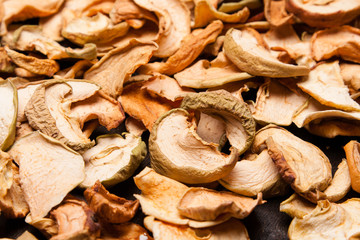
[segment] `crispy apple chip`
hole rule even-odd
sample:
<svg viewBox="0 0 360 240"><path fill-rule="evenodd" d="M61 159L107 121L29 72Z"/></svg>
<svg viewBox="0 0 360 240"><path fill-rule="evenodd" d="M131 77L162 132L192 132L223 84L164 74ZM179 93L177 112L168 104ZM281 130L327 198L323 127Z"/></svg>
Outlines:
<svg viewBox="0 0 360 240"><path fill-rule="evenodd" d="M7 26L12 22L19 21L23 21L32 18L49 16L50 15L57 12L65 0L54 0L44 1L40 2L35 0L26 1L18 0L6 0L2 2L4 11L4 15L2 16L1 23L1 28L0 35L4 36L3 35L7 33Z"/></svg>
<svg viewBox="0 0 360 240"><path fill-rule="evenodd" d="M126 131L134 135L139 137L147 130L143 123L140 121L134 118L129 116L130 117L127 117L125 121L125 125Z"/></svg>
<svg viewBox="0 0 360 240"><path fill-rule="evenodd" d="M0 151L0 211L1 215L10 218L24 218L29 211L29 207L24 198L24 194L20 185L19 168L11 161L13 160L8 153Z"/></svg>
<svg viewBox="0 0 360 240"><path fill-rule="evenodd" d="M306 1L300 0L286 0L286 10L291 13L292 13L302 21L311 26L316 27L330 27L342 25L347 23L356 18L360 13L360 1L336 0L310 0Z"/></svg>
<svg viewBox="0 0 360 240"><path fill-rule="evenodd" d="M351 141L345 145L344 149L346 154L346 158L349 169L350 176L351 180L351 186L354 191L359 192L360 192L360 145L357 141L353 140Z"/></svg>
<svg viewBox="0 0 360 240"><path fill-rule="evenodd" d="M172 224L185 225L196 228L203 228L217 225L229 219L229 216L222 216L214 221L198 221L189 219L180 215L177 206L182 197L189 188L185 185L170 178L161 175L155 172L153 169L146 167L144 170L134 177L135 184L141 191L141 195L135 194L134 195L140 202L143 212L147 215L154 216L155 218Z"/></svg>
<svg viewBox="0 0 360 240"><path fill-rule="evenodd" d="M340 204L332 203L326 200L319 201L316 208L302 218L295 217L292 221L289 227L288 234L290 239L320 239L318 240L327 239L354 239L358 237L360 233L359 231L360 221L358 216L360 209L360 200L357 198L352 198Z"/></svg>
<svg viewBox="0 0 360 240"><path fill-rule="evenodd" d="M55 139L36 131L18 140L10 149L9 153L19 165L20 182L24 193L25 199L29 206L32 220L36 220L46 216L51 209L62 201L66 195L84 180L84 161L80 154L69 148Z"/></svg>
<svg viewBox="0 0 360 240"><path fill-rule="evenodd" d="M119 22L131 19L147 19L151 21L156 22L158 21L153 13L150 12L140 7L136 4L135 4L133 0L116 0L112 9L109 15L111 20L114 24L121 23Z"/></svg>
<svg viewBox="0 0 360 240"><path fill-rule="evenodd" d="M197 0L196 2L195 0L194 19L194 23L192 27L194 28L203 27L207 25L214 20L220 20L226 23L244 23L249 18L250 12L248 8L246 7L232 14L228 14L223 12L217 11L215 7L211 5L210 1L208 0Z"/></svg>
<svg viewBox="0 0 360 240"><path fill-rule="evenodd" d="M40 75L45 75L50 77L54 75L60 68L59 64L55 61L50 59L40 59L35 57L29 56L27 56L23 54L10 49L7 47L5 47L5 51L6 50L8 55L15 64L33 73Z"/></svg>
<svg viewBox="0 0 360 240"><path fill-rule="evenodd" d="M276 167L266 149L265 149L259 154L251 155L237 162L235 166L230 173L219 181L221 185L230 190L236 193L251 197L256 197L259 193L263 193L264 198L277 196L286 194L287 188L287 184L282 179Z"/></svg>
<svg viewBox="0 0 360 240"><path fill-rule="evenodd" d="M254 77L249 74L238 69L226 56L223 52L219 52L216 58L210 62L207 60L200 60L191 66L187 68L182 71L175 74L174 77L179 83L180 85L185 87L200 88L209 88L221 86L227 83L248 79Z"/></svg>
<svg viewBox="0 0 360 240"><path fill-rule="evenodd" d="M326 195L328 200L332 202L336 202L340 200L345 197L346 194L350 191L351 187L351 181L348 164L347 165L346 159L343 159L341 163L339 164L334 176L330 184L326 190L324 192Z"/></svg>
<svg viewBox="0 0 360 240"><path fill-rule="evenodd" d="M256 121L262 124L265 123L273 123L279 125L285 126L289 126L292 122L293 117L299 108L304 105L308 98L308 96L299 91L295 93L286 87L281 84L276 80L267 79L264 84L259 87L257 94L256 103L250 104L252 111L253 116Z"/></svg>
<svg viewBox="0 0 360 240"><path fill-rule="evenodd" d="M335 61L333 62L320 64L310 71L309 75L303 78L303 80L297 84L302 90L310 95L324 105L340 109L347 111L360 111L360 105L351 98L350 96L348 87L345 85L340 72L339 61Z"/></svg>
<svg viewBox="0 0 360 240"><path fill-rule="evenodd" d="M298 194L294 193L287 199L280 203L280 211L285 213L289 215L290 217L295 218L302 218L306 215L308 214L315 209L316 205L299 196Z"/></svg>
<svg viewBox="0 0 360 240"><path fill-rule="evenodd" d="M199 136L202 139L207 142L212 143L218 144L220 150L226 142L227 138L226 137L226 125L225 123L220 117L203 113L201 111L200 116L200 118L197 125L196 132Z"/></svg>
<svg viewBox="0 0 360 240"><path fill-rule="evenodd" d="M220 192L214 190L203 188L189 188L184 194L179 203L177 207L181 215L189 218L201 221L213 220L217 219L222 214L229 215L234 218L243 219L249 215L257 205L264 203L262 199L262 195L260 193L257 199L253 199L248 197L241 196L233 193L224 191Z"/></svg>
<svg viewBox="0 0 360 240"><path fill-rule="evenodd" d="M174 225L161 221L156 220L152 217L146 217L144 220L144 224L153 232L154 240L168 239L187 240L199 240L203 239L212 240L220 239L225 240L230 240L234 239L241 240L250 240L249 236L245 227L239 220L233 219L216 226L202 229L197 229L185 226Z"/></svg>
<svg viewBox="0 0 360 240"><path fill-rule="evenodd" d="M159 48L154 52L154 56L159 57L168 57L174 54L180 47L181 43L185 37L189 35L191 30L190 27L190 11L182 1L178 0L170 0L166 1L160 0L134 0L135 3L141 7L147 10L154 12L157 16L159 20L159 30L158 34L159 38L157 41Z"/></svg>
<svg viewBox="0 0 360 240"><path fill-rule="evenodd" d="M266 44L259 33L255 30L251 28L245 28L241 30L231 29L226 34L224 42L224 48L226 56L241 70L256 76L279 77L290 77L307 75L309 71L308 67L294 65L281 62L279 60L272 56Z"/></svg>
<svg viewBox="0 0 360 240"><path fill-rule="evenodd" d="M89 205L90 209L92 209L100 219L108 223L113 223L117 224L126 222L132 219L138 209L139 205L139 201L137 200L133 201L122 198L108 192L102 184L98 180L92 187L85 190L84 192L84 196Z"/></svg>
<svg viewBox="0 0 360 240"><path fill-rule="evenodd" d="M156 72L165 74L172 75L184 69L190 64L201 54L204 49L206 45L215 41L217 37L221 32L224 24L220 21L215 21L210 24L204 29L198 29L194 30L191 34L185 37L181 44L179 49L171 56L164 62L158 62L150 63L145 65L140 68L140 72L148 74Z"/></svg>
<svg viewBox="0 0 360 240"><path fill-rule="evenodd" d="M43 82L39 81L41 82L32 82L20 85L17 90L18 92L18 105L17 122L23 122L27 121L27 119L25 113L25 108L27 104L31 98L35 91Z"/></svg>
<svg viewBox="0 0 360 240"><path fill-rule="evenodd" d="M122 92L124 83L130 76L139 66L147 63L151 57L153 53L157 48L156 44L152 42L142 43L134 39L132 40L126 45L115 49L106 54L99 62L94 65L85 73L84 78L88 80L91 80L100 85L104 91L113 97L116 97Z"/></svg>
<svg viewBox="0 0 360 240"><path fill-rule="evenodd" d="M121 95L118 100L123 107L124 111L134 118L142 121L145 127L151 131L154 123L160 116L173 108L168 102L159 98L153 97L147 92L147 90L142 88L143 84L142 82L136 83L137 82L129 84L125 87Z"/></svg>
<svg viewBox="0 0 360 240"><path fill-rule="evenodd" d="M112 186L129 178L135 171L145 157L147 152L145 143L138 137L131 134L127 134L123 137L117 134L101 135L96 139L97 143L96 145L83 153L83 157L85 161L85 178L80 186L85 188L90 187L98 180L107 186Z"/></svg>
<svg viewBox="0 0 360 240"><path fill-rule="evenodd" d="M109 42L114 39L118 37L124 36L127 32L129 28L128 23L124 22L114 25L108 17L101 13L98 13L97 15L90 17L77 18L69 22L62 30L62 35L67 39L77 44L82 45L89 43L100 43Z"/></svg>
<svg viewBox="0 0 360 240"><path fill-rule="evenodd" d="M315 202L326 197L323 192L329 185L332 179L330 161L322 151L314 145L299 138L282 128L274 125L268 125L260 130L256 135L251 149L256 152L266 144L268 152L278 169L281 176L285 182L289 183L296 192L310 201Z"/></svg>
<svg viewBox="0 0 360 240"><path fill-rule="evenodd" d="M0 123L0 146L1 150L7 150L13 143L15 139L17 113L18 105L18 97L16 88L10 80L0 80L0 87L1 105L1 109L0 114L1 112Z"/></svg>
<svg viewBox="0 0 360 240"><path fill-rule="evenodd" d="M285 8L286 2L285 0L279 0L281 1L275 0L265 0L264 3L264 13L265 17L269 23L273 26L278 27L285 24L291 23L293 18L293 15L288 13L287 12Z"/></svg>
<svg viewBox="0 0 360 240"><path fill-rule="evenodd" d="M329 29L318 31L312 36L311 43L311 48L313 57L317 61L328 59L334 56L338 56L345 60L360 63L360 57L356 54L360 46L360 29L349 26L341 26L339 27L334 27ZM360 10L360 4L359 7Z"/></svg>

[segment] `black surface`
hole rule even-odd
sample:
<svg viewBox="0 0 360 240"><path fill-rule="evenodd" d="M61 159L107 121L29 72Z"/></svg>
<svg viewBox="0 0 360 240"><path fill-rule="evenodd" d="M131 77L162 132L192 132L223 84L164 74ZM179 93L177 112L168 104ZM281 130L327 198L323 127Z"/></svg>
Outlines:
<svg viewBox="0 0 360 240"><path fill-rule="evenodd" d="M256 207L254 211L243 221L247 229L252 240L283 240L288 239L287 234L288 227L291 221L290 217L283 213L279 212L279 204L292 194L292 189L287 196L270 199L266 199L267 203ZM333 167L333 175L336 170L338 165L345 156L345 154L342 148L345 144L351 140L360 138L350 137L337 137L333 139L328 139L312 135L305 130L292 125L286 128L297 136L318 146L329 158ZM25 223L23 219L12 220L6 219L0 216L0 238L5 237L15 238L27 229L40 239L45 239L40 232ZM113 193L128 199L135 199L132 194L140 192L135 185L131 177L127 181L120 183L108 190ZM132 221L142 225L142 221L144 216L140 208ZM148 155L136 172L135 175L141 171L146 166L151 162ZM104 128L100 127L93 133L92 138L102 134L108 133ZM77 189L71 193L77 197L82 195L82 190ZM124 127L122 126L109 132L113 133L119 133L123 131ZM352 191L345 197L360 197L358 193ZM142 138L147 142L149 133L145 132Z"/></svg>

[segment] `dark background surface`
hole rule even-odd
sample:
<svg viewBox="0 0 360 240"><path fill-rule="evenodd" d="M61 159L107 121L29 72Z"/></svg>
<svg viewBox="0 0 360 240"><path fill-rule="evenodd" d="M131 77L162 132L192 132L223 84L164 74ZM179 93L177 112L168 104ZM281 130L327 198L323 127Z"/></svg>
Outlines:
<svg viewBox="0 0 360 240"><path fill-rule="evenodd" d="M264 239L271 240L283 240L288 239L287 234L288 227L292 219L287 214L279 212L279 204L293 193L292 189L287 196L267 199L267 203L256 207L254 211L243 221L247 229L252 240L260 240ZM297 136L304 140L312 143L319 147L329 158L333 167L333 175L336 170L338 165L345 156L345 154L342 147L351 140L355 139L359 140L359 138L353 137L337 137L333 139L328 139L312 135L303 129L298 129L295 125L286 128ZM0 216L0 238L4 237L15 238L27 229L40 239L45 239L39 231L25 223L23 219L10 220ZM131 178L109 189L110 192L122 197L129 199L135 199L132 194L140 192L135 185L132 178ZM142 225L144 215L140 208L136 215L132 221ZM141 171L146 166L150 164L149 156L147 156L135 173L135 175ZM93 133L92 138L102 134L108 133L104 128L100 127ZM360 197L358 193L351 191L343 200L352 197ZM71 193L76 196L82 197L82 189L76 189ZM124 129L124 125L111 131L119 133ZM147 143L149 132L143 133L143 138Z"/></svg>

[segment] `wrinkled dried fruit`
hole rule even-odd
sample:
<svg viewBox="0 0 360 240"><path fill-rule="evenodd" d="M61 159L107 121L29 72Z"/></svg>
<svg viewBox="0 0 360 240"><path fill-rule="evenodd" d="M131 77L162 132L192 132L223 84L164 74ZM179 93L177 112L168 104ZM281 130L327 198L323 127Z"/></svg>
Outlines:
<svg viewBox="0 0 360 240"><path fill-rule="evenodd" d="M265 0L264 3L264 13L265 17L270 24L275 27L279 27L279 26L287 24L292 23L293 19L293 15L288 13L285 8L286 2L286 0L279 0L281 1L275 0Z"/></svg>
<svg viewBox="0 0 360 240"><path fill-rule="evenodd" d="M85 178L80 186L85 188L90 187L98 180L103 184L107 186L112 186L129 178L135 171L145 157L146 155L146 146L139 136L137 137L131 134L125 134L125 138L117 134L100 135L96 140L97 144L83 153L82 155L85 161Z"/></svg>
<svg viewBox="0 0 360 240"><path fill-rule="evenodd" d="M200 118L197 125L196 132L199 136L199 137L205 141L210 143L214 143L219 145L219 149L221 149L226 142L227 138L226 137L226 125L225 123L220 117L206 114L204 113L200 113Z"/></svg>
<svg viewBox="0 0 360 240"><path fill-rule="evenodd" d="M294 193L287 199L280 203L280 211L285 213L289 215L290 217L295 218L302 218L306 215L308 214L315 209L316 205L299 196L298 194Z"/></svg>
<svg viewBox="0 0 360 240"><path fill-rule="evenodd" d="M100 239L105 240L113 240L117 239L132 240L153 240L153 239L144 228L137 224L132 222L125 222L127 223L117 224L106 224L102 223L101 226L102 227L101 232Z"/></svg>
<svg viewBox="0 0 360 240"><path fill-rule="evenodd" d="M18 97L16 88L10 80L0 80L1 111L0 114L0 146L1 150L7 150L13 143L15 139L16 125L17 114L18 104Z"/></svg>
<svg viewBox="0 0 360 240"><path fill-rule="evenodd" d="M139 200L133 201L122 198L108 192L102 184L98 180L92 187L85 190L84 192L84 196L90 207L101 220L109 223L113 223L117 224L126 222L131 220L134 216L139 206Z"/></svg>
<svg viewBox="0 0 360 240"><path fill-rule="evenodd" d="M326 190L324 192L326 195L328 200L332 202L336 202L340 200L350 191L351 187L351 181L348 164L347 165L346 159L343 159L341 163L338 165L338 169L336 171L330 184Z"/></svg>
<svg viewBox="0 0 360 240"><path fill-rule="evenodd" d="M360 192L360 145L357 141L353 140L346 144L344 148L346 155L347 163L349 167L349 171L351 179L351 185L353 190L357 192Z"/></svg>
<svg viewBox="0 0 360 240"><path fill-rule="evenodd" d="M20 182L24 193L25 199L30 208L31 218L34 221L46 216L51 209L62 201L66 195L84 180L84 161L80 154L67 147L58 141L37 131L30 134L22 138L15 143L9 151L9 154L12 156L19 166Z"/></svg>

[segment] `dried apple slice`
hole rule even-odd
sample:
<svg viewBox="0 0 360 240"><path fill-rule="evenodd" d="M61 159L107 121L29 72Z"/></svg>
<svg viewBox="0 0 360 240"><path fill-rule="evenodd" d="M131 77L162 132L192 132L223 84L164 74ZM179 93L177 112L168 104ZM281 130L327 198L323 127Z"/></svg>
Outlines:
<svg viewBox="0 0 360 240"><path fill-rule="evenodd" d="M95 93L97 91L92 87L99 87L94 84L81 82L77 82L80 88L74 87L60 80L56 80L54 81L46 82L37 88L26 105L25 110L25 114L30 124L34 129L39 130L46 134L55 138L78 151L90 148L94 144L82 131L80 127L80 123L74 119L67 117L71 103L77 101L85 99ZM90 85L90 92L86 91L82 92L83 87Z"/></svg>
<svg viewBox="0 0 360 240"><path fill-rule="evenodd" d="M326 197L322 192L328 187L332 179L330 161L322 151L314 145L299 138L282 128L274 125L268 125L260 130L256 135L251 149L256 152L263 148L265 143L268 149L269 154L278 168L280 174L285 182L289 183L294 190L300 195L313 202Z"/></svg>
<svg viewBox="0 0 360 240"><path fill-rule="evenodd" d="M246 157L237 163L230 173L219 181L221 185L230 190L236 193L251 197L256 197L259 193L263 193L263 197L270 197L282 195L286 193L288 185L282 179L276 167L266 149L265 149L258 155L248 157L255 159L249 159Z"/></svg>
<svg viewBox="0 0 360 240"><path fill-rule="evenodd" d="M207 60L200 60L191 66L187 68L182 71L175 74L174 77L179 83L181 86L195 88L208 88L221 86L227 83L248 79L254 77L249 74L238 69L226 56L223 52L220 52L215 59L210 62Z"/></svg>
<svg viewBox="0 0 360 240"><path fill-rule="evenodd" d="M117 239L123 239L130 240L134 239L145 240L153 240L153 239L143 227L135 223L131 222L125 222L127 223L117 224L106 224L102 223L101 226L101 232L100 239L108 240Z"/></svg>
<svg viewBox="0 0 360 240"><path fill-rule="evenodd" d="M356 198L352 198L340 204L331 203L326 200L319 201L316 208L302 218L295 217L292 221L289 227L288 234L290 239L317 239L321 240L330 239L353 239L360 235L359 229L360 223L358 215L360 211L360 200Z"/></svg>
<svg viewBox="0 0 360 240"><path fill-rule="evenodd" d="M219 145L219 149L221 149L226 142L227 138L226 137L226 125L224 121L219 117L202 113L200 113L200 118L197 125L196 131L200 138L207 142L212 143L218 144Z"/></svg>
<svg viewBox="0 0 360 240"><path fill-rule="evenodd" d="M228 13L237 11L243 9L244 7L248 7L250 9L256 9L261 7L262 5L261 1L259 0L241 0L243 1L235 2L223 2L219 8L218 11Z"/></svg>
<svg viewBox="0 0 360 240"><path fill-rule="evenodd" d="M11 161L13 160L8 153L0 151L0 211L2 215L8 218L24 218L29 211L29 207L24 198L24 194L20 185L19 168Z"/></svg>
<svg viewBox="0 0 360 240"><path fill-rule="evenodd" d="M238 220L232 219L217 226L201 229L195 229L190 227L186 227L177 225L168 224L168 223L156 220L150 216L144 219L144 223L149 230L153 232L154 240L168 239L189 240L199 240L203 239L214 240L218 239L227 240L237 239L238 240L249 240L248 232L243 224Z"/></svg>
<svg viewBox="0 0 360 240"><path fill-rule="evenodd" d="M194 15L195 15L194 23L192 27L194 28L203 27L207 25L214 20L220 20L226 23L245 23L248 18L250 14L250 10L246 7L232 14L227 14L223 12L217 11L215 7L211 5L210 1L208 0L196 0L195 3Z"/></svg>
<svg viewBox="0 0 360 240"><path fill-rule="evenodd" d="M294 193L287 199L280 203L280 212L284 212L293 218L302 218L306 215L308 214L315 209L316 205L299 196L298 194Z"/></svg>
<svg viewBox="0 0 360 240"><path fill-rule="evenodd" d="M141 7L147 10L154 12L157 16L159 20L159 28L157 44L159 45L159 48L154 52L154 56L163 58L168 57L174 54L179 48L184 38L189 35L191 30L190 23L190 11L182 1L176 0L165 1L161 0L134 0L135 3Z"/></svg>
<svg viewBox="0 0 360 240"><path fill-rule="evenodd" d="M7 150L13 143L15 139L16 127L17 116L18 106L18 98L17 91L15 87L11 81L7 80L0 80L0 88L1 104L0 139L0 146L1 150Z"/></svg>
<svg viewBox="0 0 360 240"><path fill-rule="evenodd" d="M286 0L286 10L291 13L292 13L302 21L309 25L313 27L330 27L342 25L349 22L357 17L360 13L360 5L359 1L335 0L323 0L325 1L313 0L306 1L298 0Z"/></svg>
<svg viewBox="0 0 360 240"><path fill-rule="evenodd" d="M100 85L104 91L113 97L117 97L122 91L124 83L130 76L139 66L147 63L151 57L153 53L157 48L156 44L152 42L142 43L134 39L124 46L119 47L111 51L101 58L101 60L94 65L85 73L84 78L88 80L91 80Z"/></svg>
<svg viewBox="0 0 360 240"><path fill-rule="evenodd" d="M272 56L260 34L255 30L251 28L245 28L241 30L231 29L226 33L224 44L224 48L226 56L241 70L256 76L279 77L290 77L307 75L309 73L309 69L304 66L300 66L284 63Z"/></svg>
<svg viewBox="0 0 360 240"><path fill-rule="evenodd" d="M278 27L282 25L292 23L293 17L293 15L286 12L285 6L287 1L283 0L278 1L276 0L265 0L264 3L264 13L265 17L270 24L275 27Z"/></svg>
<svg viewBox="0 0 360 240"><path fill-rule="evenodd" d="M339 62L335 61L333 62L320 64L310 71L309 75L303 78L303 80L297 84L302 90L310 95L324 105L340 109L347 111L360 111L360 105L350 97L349 90L346 85L345 85L341 76Z"/></svg>
<svg viewBox="0 0 360 240"><path fill-rule="evenodd" d="M121 135L115 134L97 136L97 144L93 147L83 153L83 157L85 161L85 178L80 186L85 188L93 186L97 180L106 186L112 186L129 178L135 171L145 157L147 152L145 143L140 138L130 134L126 134L124 139Z"/></svg>
<svg viewBox="0 0 360 240"><path fill-rule="evenodd" d="M32 220L36 220L46 216L51 209L62 201L66 195L83 181L85 176L84 171L84 161L81 155L58 141L37 131L18 140L9 151L9 153L19 165L20 182L24 193L25 199L29 206Z"/></svg>
<svg viewBox="0 0 360 240"><path fill-rule="evenodd" d="M218 218L219 216L224 214L229 215L234 218L243 219L249 215L257 205L264 203L260 192L257 199L253 199L248 197L241 196L233 193L224 191L220 192L214 190L203 188L189 188L184 194L179 203L177 207L181 215L193 219L201 221L214 220Z"/></svg>
<svg viewBox="0 0 360 240"><path fill-rule="evenodd" d="M308 96L299 91L298 92L294 92L289 89L281 84L277 80L273 80L267 79L264 84L259 87L257 94L256 103L250 104L252 111L253 116L256 121L262 124L267 123L273 123L279 125L285 126L289 126L292 122L293 117L300 107L304 105L308 98Z"/></svg>
<svg viewBox="0 0 360 240"><path fill-rule="evenodd" d="M349 26L341 26L339 27L334 27L329 29L318 31L312 36L311 41L311 47L312 55L316 61L326 60L334 56L338 56L345 60L360 63L360 57L356 53L360 46L360 29Z"/></svg>
<svg viewBox="0 0 360 240"><path fill-rule="evenodd" d="M40 75L45 75L50 77L54 75L60 68L59 64L55 61L50 59L40 59L35 57L29 56L27 56L23 54L10 49L6 46L5 49L6 50L8 55L15 64L33 73Z"/></svg>
<svg viewBox="0 0 360 240"><path fill-rule="evenodd" d="M62 35L69 40L77 44L82 45L89 43L100 43L109 42L114 39L118 37L124 36L127 32L129 28L128 23L124 22L114 25L108 17L101 13L98 13L94 16L90 17L76 18L68 23L62 30Z"/></svg>
<svg viewBox="0 0 360 240"><path fill-rule="evenodd" d="M251 115L249 108L245 103L240 101L225 90L196 93L189 93L183 99L181 107L187 110L198 111L208 114L220 117L225 123L226 135L231 145L238 150L240 154L246 151L252 143L255 132L255 122Z"/></svg>
<svg viewBox="0 0 360 240"><path fill-rule="evenodd" d="M0 47L0 72L5 72L9 73L14 71L15 67L12 63L11 60L7 54L6 50L2 47Z"/></svg>
<svg viewBox="0 0 360 240"><path fill-rule="evenodd" d="M144 73L147 74L156 72L165 74L172 75L184 69L190 64L201 54L204 49L206 45L215 41L217 37L221 32L224 24L220 21L215 21L210 24L204 29L197 29L189 35L185 37L181 44L180 48L171 56L164 62L156 62L147 64L143 66L139 69L140 73Z"/></svg>
<svg viewBox="0 0 360 240"><path fill-rule="evenodd" d="M129 116L130 117L127 117L125 121L125 125L126 131L134 135L139 137L147 130L143 123L140 121L134 118Z"/></svg>
<svg viewBox="0 0 360 240"><path fill-rule="evenodd" d="M140 7L131 0L116 0L110 13L109 14L110 18L114 24L121 23L119 22L131 19L147 19L156 23L158 21L153 13L150 12Z"/></svg>
<svg viewBox="0 0 360 240"><path fill-rule="evenodd" d="M126 222L131 220L134 216L139 206L139 201L137 200L133 201L122 198L108 192L102 184L98 180L92 187L85 190L84 192L84 196L90 207L102 221L109 223L113 223L117 224Z"/></svg>
<svg viewBox="0 0 360 240"><path fill-rule="evenodd" d="M351 181L348 164L347 165L346 159L343 159L341 163L339 164L334 176L330 184L326 190L324 192L326 195L328 200L332 202L336 202L340 200L345 197L346 194L350 191L351 187Z"/></svg>
<svg viewBox="0 0 360 240"><path fill-rule="evenodd" d="M229 219L229 216L222 216L214 221L197 221L181 216L177 208L177 206L182 197L189 188L185 185L172 179L156 173L153 169L147 167L134 177L135 184L141 191L141 195L135 194L134 195L140 202L143 212L147 215L154 216L155 218L172 224L185 225L196 228L203 228L217 225Z"/></svg>
<svg viewBox="0 0 360 240"><path fill-rule="evenodd" d="M346 154L347 163L349 167L349 171L351 180L351 186L354 191L359 192L360 192L360 145L357 141L353 140L351 141L345 145L344 149Z"/></svg>
<svg viewBox="0 0 360 240"><path fill-rule="evenodd" d="M345 84L348 86L349 90L355 90L356 92L360 90L360 75L359 77L358 72L360 69L360 64L341 63L340 65L341 75L343 79Z"/></svg>

